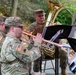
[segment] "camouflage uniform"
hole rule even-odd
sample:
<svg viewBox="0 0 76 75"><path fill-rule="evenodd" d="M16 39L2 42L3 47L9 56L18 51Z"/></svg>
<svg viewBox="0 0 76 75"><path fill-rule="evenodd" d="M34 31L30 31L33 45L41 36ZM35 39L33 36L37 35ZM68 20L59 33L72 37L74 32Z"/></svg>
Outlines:
<svg viewBox="0 0 76 75"><path fill-rule="evenodd" d="M36 35L38 33L36 32L41 33L42 33L44 26L45 23L40 25L36 22L35 22L31 24L28 30L28 31L32 32L33 35ZM41 70L41 65L39 65L43 62L39 61L40 60L42 59L40 58L36 60L35 59L34 66L33 70L36 72L42 71Z"/></svg>
<svg viewBox="0 0 76 75"><path fill-rule="evenodd" d="M4 32L0 30L0 62L1 60L1 50L2 44L4 40L5 36L5 33ZM1 63L0 65L0 75L1 75Z"/></svg>
<svg viewBox="0 0 76 75"><path fill-rule="evenodd" d="M1 60L1 50L2 44L6 35L4 31L0 30L0 62ZM0 16L0 25L4 23L4 20L7 18L4 16ZM0 65L0 75L1 75L1 63Z"/></svg>
<svg viewBox="0 0 76 75"><path fill-rule="evenodd" d="M0 32L0 51L1 53L1 49L2 43L5 37L5 31L4 33L1 29ZM0 16L0 24L2 24L6 18L5 16Z"/></svg>
<svg viewBox="0 0 76 75"><path fill-rule="evenodd" d="M2 62L1 60L2 64L1 69L2 75L29 75L29 64L28 66L29 62L31 62L37 59L41 56L41 54L39 50L40 43L36 42L32 43L33 45L30 49L29 51L28 49L29 45L27 45L27 44L22 42L17 38L8 33L9 34L7 34L2 46L1 53L1 58ZM14 17L12 21L12 18L7 18L5 22L5 25L9 25L7 26L14 25L19 25L19 24L21 20L18 21L19 18L16 18L14 22Z"/></svg>
<svg viewBox="0 0 76 75"><path fill-rule="evenodd" d="M68 57L67 56L67 52L63 50L60 48L59 47L59 52L60 64L61 68L66 69L67 65L67 61ZM31 33L32 31L35 36L37 33L42 33L44 26L44 24L42 25L37 24L37 22L35 22L31 24L29 28L29 30ZM40 71L40 64L38 60L36 60L34 64L34 71L36 72ZM55 58L55 47L53 45L51 49L50 47L50 54L52 55L49 55L53 58ZM45 54L45 58L48 59L46 58L51 58L49 56ZM46 49L48 48L43 48ZM42 49L42 48L41 47L41 49ZM44 51L43 50L43 52L44 52ZM46 53L46 52L45 51L45 53ZM49 53L49 52L48 51L48 53ZM63 65L64 64L66 65Z"/></svg>
<svg viewBox="0 0 76 75"><path fill-rule="evenodd" d="M28 30L31 32L32 32L33 35L36 35L38 33L42 33L43 31L43 29L45 25L45 23L40 25L41 24L39 24L36 22L35 22L31 24Z"/></svg>
<svg viewBox="0 0 76 75"><path fill-rule="evenodd" d="M0 31L0 50L1 52L2 43L4 40L6 34L1 30Z"/></svg>
<svg viewBox="0 0 76 75"><path fill-rule="evenodd" d="M2 44L4 40L5 36L5 34L1 29L0 32L0 56L1 54L1 50Z"/></svg>
<svg viewBox="0 0 76 75"><path fill-rule="evenodd" d="M0 52L1 50L2 43L5 37L5 33L1 30L0 31ZM4 20L7 18L4 16L0 16L0 25L4 23Z"/></svg>

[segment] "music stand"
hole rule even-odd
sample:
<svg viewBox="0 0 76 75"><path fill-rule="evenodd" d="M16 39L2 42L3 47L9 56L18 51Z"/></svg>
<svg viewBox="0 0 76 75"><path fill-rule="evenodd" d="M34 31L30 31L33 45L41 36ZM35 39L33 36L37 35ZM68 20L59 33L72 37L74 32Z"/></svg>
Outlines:
<svg viewBox="0 0 76 75"><path fill-rule="evenodd" d="M60 35L56 35L56 38L52 41L55 42L59 39L66 38L68 36L71 29L70 25L69 28L67 25L64 29L64 30L63 29L63 26L59 25L55 25L57 26L49 26L44 28L42 35L44 39L49 40L55 35L58 30L61 30L62 31L63 30L63 32L63 33L60 33ZM59 75L59 71L58 62L58 56L59 58L58 54L59 56L59 51L57 46L55 46L55 75ZM66 32L64 37L64 32L64 31L67 32L67 33ZM66 30L67 28L69 30L67 31ZM55 29L56 29L56 30L55 31ZM57 32L57 34L58 34L58 33Z"/></svg>

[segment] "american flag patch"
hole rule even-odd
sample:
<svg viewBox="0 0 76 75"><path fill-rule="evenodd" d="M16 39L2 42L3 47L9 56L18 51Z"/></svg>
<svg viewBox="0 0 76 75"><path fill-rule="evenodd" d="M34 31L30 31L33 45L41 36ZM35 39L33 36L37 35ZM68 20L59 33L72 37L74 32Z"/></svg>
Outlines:
<svg viewBox="0 0 76 75"><path fill-rule="evenodd" d="M21 52L23 48L23 46L21 44L17 46L16 49L17 51Z"/></svg>

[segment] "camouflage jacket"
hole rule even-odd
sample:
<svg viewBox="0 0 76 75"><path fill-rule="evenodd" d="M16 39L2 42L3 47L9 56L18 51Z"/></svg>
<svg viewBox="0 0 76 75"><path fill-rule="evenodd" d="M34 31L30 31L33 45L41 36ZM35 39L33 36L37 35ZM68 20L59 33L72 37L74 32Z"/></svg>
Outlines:
<svg viewBox="0 0 76 75"><path fill-rule="evenodd" d="M31 50L29 50L27 49L28 45L27 45L24 43L23 43L18 39L14 37L9 34L7 34L2 46L1 53L2 65L1 69L2 67L2 75L29 75L29 71L28 73L29 69L29 64L28 66L29 62L31 62L37 59L41 56L40 50L39 49L40 43L35 42L33 48L32 46Z"/></svg>
<svg viewBox="0 0 76 75"><path fill-rule="evenodd" d="M1 63L1 48L5 37L5 33L1 30L0 31L0 65Z"/></svg>
<svg viewBox="0 0 76 75"><path fill-rule="evenodd" d="M49 46L49 48L45 45L48 43L42 42L42 44L40 48L43 58L45 58L45 54L50 56L53 57L54 57L55 50L53 46L50 48ZM42 33L45 25L44 26L45 22L44 24L39 24L36 22L35 22L31 24L29 28L29 31L33 33L33 35L36 35L38 33Z"/></svg>
<svg viewBox="0 0 76 75"><path fill-rule="evenodd" d="M46 25L43 24L39 24L36 22L35 22L31 24L28 30L34 34L32 35L36 35L37 33L41 33L42 34L44 26Z"/></svg>
<svg viewBox="0 0 76 75"><path fill-rule="evenodd" d="M1 50L2 42L3 42L5 37L5 33L4 32L0 30L0 52Z"/></svg>

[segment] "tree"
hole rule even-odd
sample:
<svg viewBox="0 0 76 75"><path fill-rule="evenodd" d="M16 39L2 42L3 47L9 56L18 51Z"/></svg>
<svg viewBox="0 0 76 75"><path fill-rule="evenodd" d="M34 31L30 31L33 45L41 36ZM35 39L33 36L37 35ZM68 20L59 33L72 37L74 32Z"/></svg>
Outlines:
<svg viewBox="0 0 76 75"><path fill-rule="evenodd" d="M11 16L16 16L17 12L18 0L12 0L12 12Z"/></svg>
<svg viewBox="0 0 76 75"><path fill-rule="evenodd" d="M48 14L48 13L50 9L48 9L48 5L46 1L50 1L48 0L0 0L0 11L3 15L7 16L7 17L12 15L15 16L16 15L22 18L24 22L29 23L34 21L34 16L33 12L34 10L39 8L44 9L44 10L46 13L46 19ZM65 6L73 13L76 8L76 1L70 0L51 0L51 1L63 4L63 6ZM18 7L17 5L18 3Z"/></svg>

